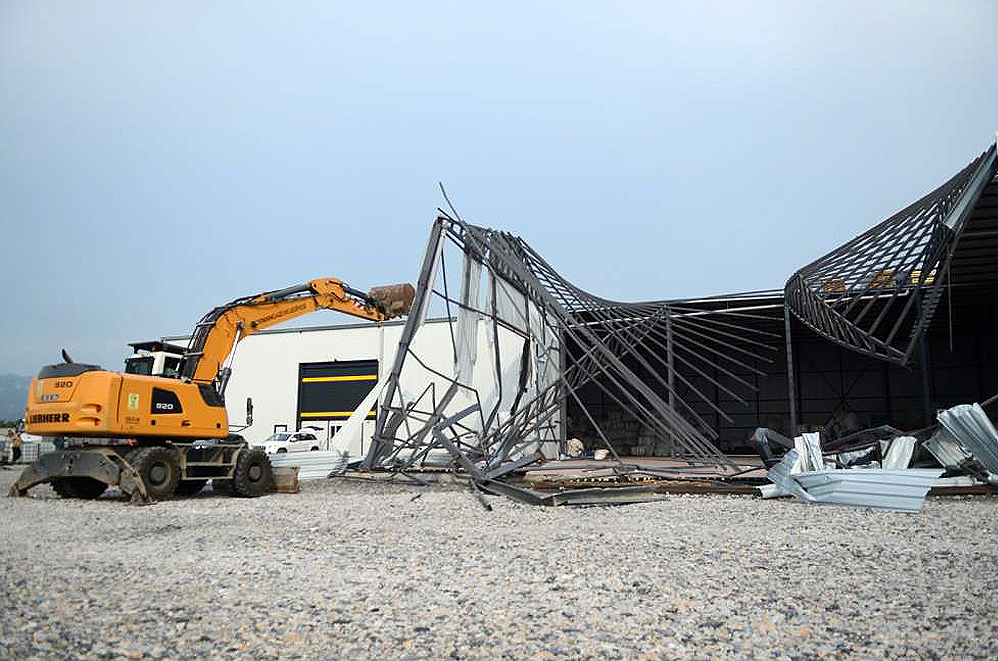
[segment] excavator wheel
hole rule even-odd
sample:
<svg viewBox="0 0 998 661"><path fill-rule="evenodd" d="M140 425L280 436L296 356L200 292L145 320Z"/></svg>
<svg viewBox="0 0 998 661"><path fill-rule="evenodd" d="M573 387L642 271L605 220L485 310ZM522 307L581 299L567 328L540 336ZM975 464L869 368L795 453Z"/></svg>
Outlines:
<svg viewBox="0 0 998 661"><path fill-rule="evenodd" d="M198 480L185 480L178 483L175 494L180 497L187 497L195 495L201 491L206 485L208 481L207 479L200 479Z"/></svg>
<svg viewBox="0 0 998 661"><path fill-rule="evenodd" d="M233 488L237 495L245 497L258 497L271 490L273 482L273 474L270 461L263 449L253 449L242 452L238 457L234 471Z"/></svg>
<svg viewBox="0 0 998 661"><path fill-rule="evenodd" d="M149 496L156 500L166 500L172 498L177 489L180 475L180 467L179 462L174 452L168 448L156 446L143 448L134 453L129 453L129 462L138 473L144 484Z"/></svg>
<svg viewBox="0 0 998 661"><path fill-rule="evenodd" d="M51 484L53 488L61 498L96 499L109 487L105 483L93 478L85 477L65 477L53 480Z"/></svg>

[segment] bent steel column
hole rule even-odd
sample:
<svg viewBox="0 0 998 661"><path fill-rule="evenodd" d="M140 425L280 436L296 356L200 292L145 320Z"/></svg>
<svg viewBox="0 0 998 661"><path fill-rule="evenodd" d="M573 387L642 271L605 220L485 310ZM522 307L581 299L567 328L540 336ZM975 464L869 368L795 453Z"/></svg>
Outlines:
<svg viewBox="0 0 998 661"><path fill-rule="evenodd" d="M788 398L790 418L790 424L789 437L794 438L797 433L797 420L796 395L794 373L792 343L790 317L790 310L785 306L784 311L786 349L787 357L788 391Z"/></svg>

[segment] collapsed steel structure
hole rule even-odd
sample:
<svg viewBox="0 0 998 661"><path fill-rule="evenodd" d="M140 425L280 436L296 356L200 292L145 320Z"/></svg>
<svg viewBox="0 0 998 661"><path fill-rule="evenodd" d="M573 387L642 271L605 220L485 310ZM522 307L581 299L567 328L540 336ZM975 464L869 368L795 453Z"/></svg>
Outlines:
<svg viewBox="0 0 998 661"><path fill-rule="evenodd" d="M728 417L703 390L722 391L735 398L756 386L738 373L756 372L755 361L769 361L780 336L739 322L753 317L752 312L694 307L673 300L625 304L586 293L565 279L522 239L506 232L477 226L442 211L432 226L413 304L390 375L385 381L373 441L364 463L365 469L409 470L439 455L486 487L508 473L564 451L567 404L571 403L596 431L603 446L620 463L620 457L579 394L583 387L594 387L690 466L715 466L722 474L739 470L714 445L717 435L689 401L704 402L722 416ZM432 305L447 318L453 359L436 365L419 346L418 335Z"/></svg>
<svg viewBox="0 0 998 661"><path fill-rule="evenodd" d="M949 276L949 265L967 219L984 190L996 174L996 147L992 146L944 184L921 199L845 244L796 272L785 285L786 309L806 326L828 339L857 352L907 367L913 362L917 344L931 320Z"/></svg>
<svg viewBox="0 0 998 661"><path fill-rule="evenodd" d="M949 181L910 206L793 274L784 287L782 305L758 305L781 310L784 333L775 333L780 317L768 316L750 305L728 308L731 299L624 303L595 296L571 284L522 239L503 231L476 226L442 210L431 229L412 312L407 321L391 373L384 383L374 437L364 467L404 472L434 457L465 472L473 482L499 492L499 479L542 458L564 453L569 405L615 459L619 471L636 470L623 464L604 428L609 423L585 399L594 391L655 441L655 454L684 459L690 467L714 466L717 475L733 475L738 469L713 445L719 435L705 419L707 413L732 420L719 405L720 396L745 404L743 396L758 389L753 377L770 376L757 366L772 359L777 344L785 342L791 431L797 428L791 317L824 338L857 353L909 368L918 352L922 369L924 409L930 411L924 337L946 287L952 287L951 266L961 269L959 245L983 194L996 179L996 150L994 144ZM433 362L419 345L418 332L433 304L447 319L452 352L447 362ZM776 292L757 292L772 299Z"/></svg>

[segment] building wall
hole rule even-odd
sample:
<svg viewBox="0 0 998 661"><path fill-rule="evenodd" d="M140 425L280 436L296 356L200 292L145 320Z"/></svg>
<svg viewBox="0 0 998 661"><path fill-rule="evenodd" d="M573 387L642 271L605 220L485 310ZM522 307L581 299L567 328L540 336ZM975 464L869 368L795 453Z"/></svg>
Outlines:
<svg viewBox="0 0 998 661"><path fill-rule="evenodd" d="M292 431L296 425L299 363L365 360L378 360L379 383L391 369L403 324L371 324L362 327L350 326L315 329L299 329L260 333L246 338L237 344L232 364L233 374L226 390L226 401L230 424L235 425L244 422L247 396L253 400L253 424L240 433L252 444L261 442L272 433L275 425L285 425ZM420 333L427 338L434 363L445 362L451 352L447 323L429 322ZM352 456L361 456L367 451L375 421L365 421L361 444L348 449Z"/></svg>
<svg viewBox="0 0 998 661"><path fill-rule="evenodd" d="M276 423L292 429L296 423L299 363L334 361L378 360L379 384L391 369L404 324L391 323L263 332L249 337L236 346L232 377L226 395L230 424L244 421L246 397L254 401L254 424L242 432L249 442L258 443L271 434ZM826 340L794 321L792 328L799 425L817 431L843 415L849 415L852 423L867 427L889 424L904 430L921 428L924 420L920 373L857 354ZM951 324L943 304L928 334L933 407L940 408L984 399L998 393L998 313L993 298L977 295L968 304L977 314L955 314ZM777 338L767 361L753 361L762 375L728 365L735 375L755 385L756 391L748 390L726 377L720 381L745 399L744 405L705 380L689 376L692 383L730 417L728 421L709 405L683 388L681 395L718 434L718 447L725 452L750 452L747 439L759 425L789 433L785 342ZM449 384L430 370L453 375L454 360L450 327L444 320L427 321L411 347L428 369L409 358L400 383L407 401L412 401L432 382L440 395ZM665 454L656 443L647 448L641 439L643 431L594 385L580 389L580 396L621 454ZM486 324L480 324L475 385L483 393L489 389L491 357ZM571 400L567 411L572 424L569 433L598 448L599 440ZM499 339L504 368L518 364L522 337L504 331ZM348 449L353 457L367 452L376 422L365 421L362 443ZM454 400L448 412L453 413L472 403L465 395ZM782 322L769 329L781 334ZM545 449L545 453L554 457L556 448ZM640 374L641 365L628 365Z"/></svg>

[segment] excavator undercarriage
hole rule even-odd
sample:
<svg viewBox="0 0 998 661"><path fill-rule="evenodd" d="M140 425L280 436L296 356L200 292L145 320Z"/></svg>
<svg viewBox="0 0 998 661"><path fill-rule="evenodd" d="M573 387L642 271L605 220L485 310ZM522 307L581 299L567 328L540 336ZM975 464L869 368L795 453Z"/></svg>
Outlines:
<svg viewBox="0 0 998 661"><path fill-rule="evenodd" d="M191 496L201 491L210 480L216 492L253 498L273 489L273 476L268 457L261 450L250 448L240 437L231 437L221 442L165 443L161 445L138 446L106 443L96 439L81 440L48 453L26 468L9 492L9 496L25 496L28 490L37 484L50 483L57 494L65 498L95 499L109 487L118 487L129 497L132 504L146 504L179 496Z"/></svg>

